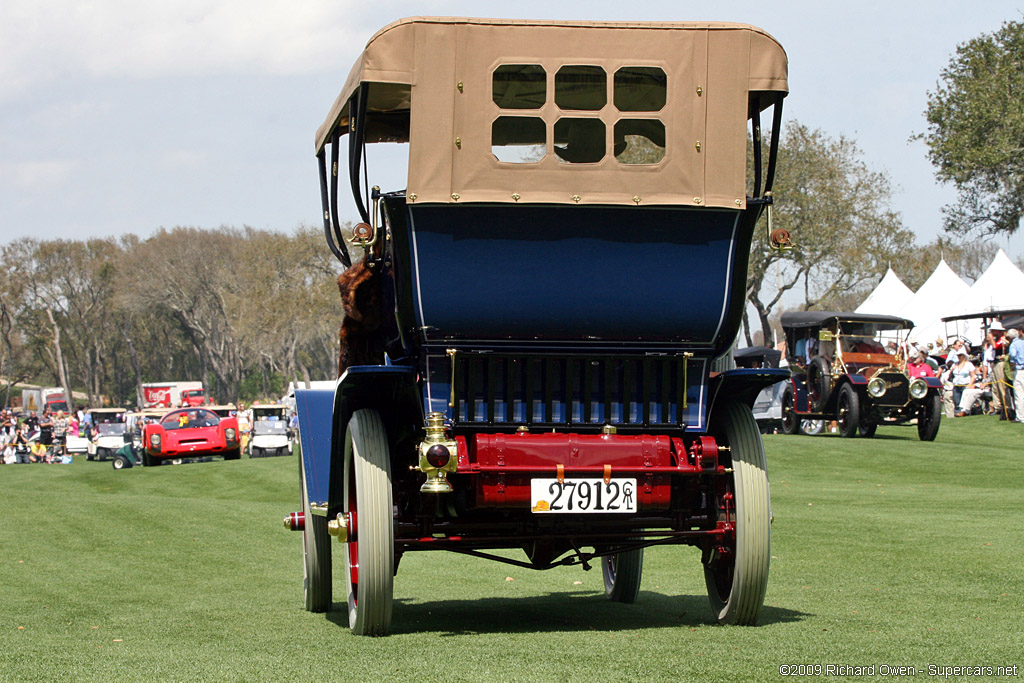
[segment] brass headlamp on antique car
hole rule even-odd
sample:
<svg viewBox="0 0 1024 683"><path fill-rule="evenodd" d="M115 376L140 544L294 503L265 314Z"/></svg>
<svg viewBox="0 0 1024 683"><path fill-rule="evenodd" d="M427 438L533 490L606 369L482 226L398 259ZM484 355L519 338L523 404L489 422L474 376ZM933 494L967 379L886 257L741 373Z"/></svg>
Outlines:
<svg viewBox="0 0 1024 683"><path fill-rule="evenodd" d="M551 21L415 18L392 23L371 38L315 137L326 241L346 269L338 279L345 309L336 389L295 391L301 446L302 510L285 524L303 533L305 608L323 612L332 606L330 535L345 543L338 566L345 575L350 628L357 634L380 635L390 628L394 569L407 551L446 550L537 569L601 562L608 597L629 603L638 597L645 547L679 543L700 548L709 599L718 622L752 625L760 612L767 584L771 514L764 451L749 407L761 390L789 375L779 368L730 368L725 364L742 320L748 256L755 233L778 249L793 244L783 229L754 230L771 202L788 69L784 49L763 30L742 24ZM367 193L366 144L409 142L407 188ZM358 225L351 239L343 232L337 187L347 165ZM771 110L771 141L762 147L762 113ZM521 548L524 560L491 551ZM747 178L748 136L753 162Z"/></svg>
<svg viewBox="0 0 1024 683"><path fill-rule="evenodd" d="M793 372L782 398L782 432L789 434L798 433L802 420L835 420L843 437L873 436L879 424L901 424L916 420L920 440L934 440L941 420L941 383L935 376L910 378L907 363L907 335L914 326L912 321L892 316L846 312L809 311L783 313L782 324L786 338L787 359Z"/></svg>

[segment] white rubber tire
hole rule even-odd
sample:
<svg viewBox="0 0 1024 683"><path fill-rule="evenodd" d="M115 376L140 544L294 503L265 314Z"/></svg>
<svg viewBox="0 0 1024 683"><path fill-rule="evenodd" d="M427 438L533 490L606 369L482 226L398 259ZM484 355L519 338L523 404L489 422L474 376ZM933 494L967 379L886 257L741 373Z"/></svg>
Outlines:
<svg viewBox="0 0 1024 683"><path fill-rule="evenodd" d="M303 553L303 572L304 606L308 612L325 612L330 609L332 600L331 538L327 531L327 517L312 515L305 474L304 455L299 460L300 482L304 520L304 528L302 533Z"/></svg>
<svg viewBox="0 0 1024 683"><path fill-rule="evenodd" d="M606 596L611 600L628 604L634 602L638 595L642 577L643 555L643 548L635 550L621 552L614 555L602 557L602 572Z"/></svg>
<svg viewBox="0 0 1024 683"><path fill-rule="evenodd" d="M355 412L349 421L345 446L345 482L344 509L355 513L356 538L345 551L345 569L350 629L354 635L385 636L390 628L393 600L393 582L395 563L391 472L388 439L380 415L376 410L363 409ZM357 572L352 571L353 554L357 563Z"/></svg>
<svg viewBox="0 0 1024 683"><path fill-rule="evenodd" d="M723 454L724 465L733 469L731 490L734 496L735 545L732 562L724 562L713 556L705 566L705 579L712 608L720 624L754 625L764 600L769 575L771 518L770 497L766 463L761 436L749 407L736 401L716 407L712 433L732 449Z"/></svg>

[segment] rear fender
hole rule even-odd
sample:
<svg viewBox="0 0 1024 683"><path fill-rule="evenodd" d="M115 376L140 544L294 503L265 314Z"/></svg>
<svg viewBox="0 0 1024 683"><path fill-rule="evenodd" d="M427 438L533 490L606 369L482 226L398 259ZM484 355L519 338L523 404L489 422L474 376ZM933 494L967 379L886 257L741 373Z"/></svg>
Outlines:
<svg viewBox="0 0 1024 683"><path fill-rule="evenodd" d="M393 459L408 445L416 443L423 430L424 418L415 368L404 366L355 366L349 368L338 381L335 390L296 390L296 404L299 422L299 432L307 485L311 501L328 502L331 507L341 504L342 494L344 449L348 423L355 410L372 409L379 411L387 432Z"/></svg>

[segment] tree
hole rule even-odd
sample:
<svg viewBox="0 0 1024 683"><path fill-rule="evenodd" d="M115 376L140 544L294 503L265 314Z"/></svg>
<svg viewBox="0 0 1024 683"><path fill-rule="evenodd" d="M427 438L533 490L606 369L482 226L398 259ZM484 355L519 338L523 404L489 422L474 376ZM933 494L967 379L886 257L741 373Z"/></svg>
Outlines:
<svg viewBox="0 0 1024 683"><path fill-rule="evenodd" d="M209 372L216 378L220 395L235 397L243 370L242 351L236 329L241 297L235 252L242 235L240 231L223 228L215 231L180 227L169 231L162 230L147 240L138 243L122 269L119 302L134 315L147 316L152 312L168 315L175 321L198 355L199 371L194 373L205 380Z"/></svg>
<svg viewBox="0 0 1024 683"><path fill-rule="evenodd" d="M804 308L826 308L838 302L848 293L874 282L885 270L889 262L895 261L913 246L914 235L903 226L899 215L889 207L893 189L885 174L870 169L861 158L862 154L855 142L843 136L835 140L819 129L812 129L796 121L790 121L781 140L774 188L773 227L786 229L793 235L794 249L779 251L771 250L765 239L755 234L748 270L747 299L756 312L765 341L771 339L770 318L785 293L799 286L803 290ZM752 330L745 324L747 344L752 343Z"/></svg>
<svg viewBox="0 0 1024 683"><path fill-rule="evenodd" d="M929 131L923 135L938 179L954 185L958 192L958 202L943 209L945 229L953 233L1013 233L1020 227L1024 211L1024 22L1007 21L996 33L982 35L958 46L948 66L943 70L936 90L929 93L925 114Z"/></svg>
<svg viewBox="0 0 1024 683"><path fill-rule="evenodd" d="M941 260L945 260L954 272L963 278L974 280L981 276L992 261L999 248L995 242L976 240L959 242L944 236L939 236L932 242L892 263L893 269L904 283L915 292L934 271Z"/></svg>

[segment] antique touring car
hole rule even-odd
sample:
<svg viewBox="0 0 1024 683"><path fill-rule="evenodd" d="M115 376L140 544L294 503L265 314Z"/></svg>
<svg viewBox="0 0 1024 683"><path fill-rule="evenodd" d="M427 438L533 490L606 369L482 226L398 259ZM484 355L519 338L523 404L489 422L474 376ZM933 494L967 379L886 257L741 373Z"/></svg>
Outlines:
<svg viewBox="0 0 1024 683"><path fill-rule="evenodd" d="M892 316L818 311L784 313L781 322L786 338L787 358L793 375L782 396L782 432L794 435L800 428L800 420L836 420L838 433L843 437L873 436L879 424L896 424L916 420L919 438L925 441L935 440L941 419L941 382L935 377L909 377L904 349L906 335L914 326L912 321Z"/></svg>
<svg viewBox="0 0 1024 683"><path fill-rule="evenodd" d="M770 204L778 142L761 145L761 113L772 108L772 131L779 131L787 80L787 55L772 37L752 26L717 23L600 23L418 18L394 22L372 37L316 136L326 240L347 269L339 279L345 312L338 379L335 391L298 390L302 511L287 515L284 526L303 532L305 607L314 612L331 608L333 547L339 551L351 630L358 634L385 634L391 621L393 576L405 552L446 550L538 569L601 562L607 596L622 603L637 599L645 547L682 543L699 548L713 614L722 623L753 624L762 605L768 578L771 509L763 447L749 406L762 388L789 376L785 369L728 367L727 359L741 320L748 255L758 219ZM364 145L408 141L408 188L387 193L364 191ZM338 207L339 159L343 147L360 223L346 245ZM767 221L767 235L777 247L789 237ZM745 173L749 133L754 141L752 175ZM521 549L522 560L494 553L493 549Z"/></svg>

